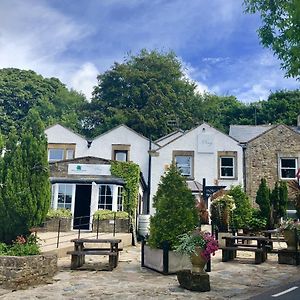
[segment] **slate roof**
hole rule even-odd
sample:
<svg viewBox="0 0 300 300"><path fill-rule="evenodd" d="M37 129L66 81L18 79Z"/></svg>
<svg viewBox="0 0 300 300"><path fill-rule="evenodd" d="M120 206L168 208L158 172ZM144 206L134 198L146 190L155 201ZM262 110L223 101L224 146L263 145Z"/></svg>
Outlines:
<svg viewBox="0 0 300 300"><path fill-rule="evenodd" d="M230 125L229 137L230 136L237 140L241 143L245 143L249 141L259 135L272 128L274 126L272 125L258 125L254 126L250 125Z"/></svg>

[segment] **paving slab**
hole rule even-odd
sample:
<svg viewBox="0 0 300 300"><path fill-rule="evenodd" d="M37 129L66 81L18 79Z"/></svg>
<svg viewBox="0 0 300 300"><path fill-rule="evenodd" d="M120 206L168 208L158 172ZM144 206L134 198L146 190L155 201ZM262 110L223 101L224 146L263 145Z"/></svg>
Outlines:
<svg viewBox="0 0 300 300"><path fill-rule="evenodd" d="M221 262L221 250L212 259L212 272L209 273L210 277L211 292L194 292L181 288L178 283L176 275L164 275L140 266L140 245L124 248L120 255L120 262L117 268L112 271L107 271L107 257L88 257L86 270L70 271L70 257L59 258L59 271L51 284L31 287L26 290L13 291L0 289L0 299L14 300L19 299L90 299L185 299L247 299L268 289L274 288L281 284L295 281L300 279L300 266L283 265L277 263L277 254L269 254L267 261L259 265L254 264L254 258L248 253L244 256L242 252L238 259L228 262Z"/></svg>

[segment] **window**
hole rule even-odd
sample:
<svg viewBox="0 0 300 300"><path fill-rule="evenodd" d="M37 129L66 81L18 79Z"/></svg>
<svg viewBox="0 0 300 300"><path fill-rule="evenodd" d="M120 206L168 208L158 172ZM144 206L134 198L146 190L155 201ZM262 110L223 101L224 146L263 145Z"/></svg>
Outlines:
<svg viewBox="0 0 300 300"><path fill-rule="evenodd" d="M118 185L118 189L117 204L117 211L122 211L123 209L123 187L119 186Z"/></svg>
<svg viewBox="0 0 300 300"><path fill-rule="evenodd" d="M192 175L192 157L190 156L175 156L175 160L177 168L182 172L180 173L184 176L191 177Z"/></svg>
<svg viewBox="0 0 300 300"><path fill-rule="evenodd" d="M57 208L61 208L70 209L71 211L72 197L72 185L70 184L59 184L58 189L58 199Z"/></svg>
<svg viewBox="0 0 300 300"><path fill-rule="evenodd" d="M113 201L112 186L110 185L100 185L99 188L99 194L98 209L103 209L112 210Z"/></svg>
<svg viewBox="0 0 300 300"><path fill-rule="evenodd" d="M49 162L53 162L68 159L73 159L75 154L75 145L71 144L49 144L48 147L48 160Z"/></svg>
<svg viewBox="0 0 300 300"><path fill-rule="evenodd" d="M235 177L234 170L235 170L234 163L234 157L220 157L220 178L233 178Z"/></svg>
<svg viewBox="0 0 300 300"><path fill-rule="evenodd" d="M297 159L295 158L280 158L280 175L281 179L293 179L296 177L297 163Z"/></svg>
<svg viewBox="0 0 300 300"><path fill-rule="evenodd" d="M49 149L48 156L49 163L50 162L52 162L62 160L64 159L64 149Z"/></svg>
<svg viewBox="0 0 300 300"><path fill-rule="evenodd" d="M127 156L128 158L128 151L124 150L115 150L114 155L114 160L119 161L128 161Z"/></svg>
<svg viewBox="0 0 300 300"><path fill-rule="evenodd" d="M112 144L112 160L121 161L130 161L130 145L120 144Z"/></svg>
<svg viewBox="0 0 300 300"><path fill-rule="evenodd" d="M219 151L218 154L218 175L219 179L237 179L237 152L235 151Z"/></svg>

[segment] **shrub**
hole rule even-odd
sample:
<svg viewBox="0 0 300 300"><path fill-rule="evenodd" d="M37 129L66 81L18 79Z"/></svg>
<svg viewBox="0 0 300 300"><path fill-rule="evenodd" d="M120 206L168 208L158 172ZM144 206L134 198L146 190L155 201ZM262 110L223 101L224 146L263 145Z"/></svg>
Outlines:
<svg viewBox="0 0 300 300"><path fill-rule="evenodd" d="M256 232L266 229L267 223L267 219L261 216L261 214L260 210L253 208L252 207L252 211L251 216L247 222L246 223L244 229L251 231Z"/></svg>
<svg viewBox="0 0 300 300"><path fill-rule="evenodd" d="M261 218L262 217L267 220L267 227L269 228L271 225L271 212L270 195L270 191L267 185L266 179L262 178L256 196L256 202L259 206L261 214Z"/></svg>
<svg viewBox="0 0 300 300"><path fill-rule="evenodd" d="M162 244L164 241L168 241L170 245L170 249L174 249L178 245L179 241L178 236L179 236L192 230L198 225L197 211L195 205L195 198L187 185L184 177L179 172L174 164L172 164L168 171L162 177L156 194L153 198L153 205L156 210L155 215L150 217L150 229L149 246L155 248L162 248Z"/></svg>
<svg viewBox="0 0 300 300"><path fill-rule="evenodd" d="M36 237L32 235L31 235L26 238L22 236L18 236L14 242L11 245L7 245L3 243L0 243L0 255L5 256L5 255L10 256L21 256L36 255L40 254L40 247L39 245Z"/></svg>
<svg viewBox="0 0 300 300"><path fill-rule="evenodd" d="M235 204L235 209L233 210L232 221L233 225L236 229L240 229L244 228L249 221L251 217L252 213L251 201L250 200L246 193L243 191L241 186L240 185L231 188L228 193L230 195L233 197Z"/></svg>
<svg viewBox="0 0 300 300"><path fill-rule="evenodd" d="M116 213L116 219L128 219L129 215L128 212L122 211L112 212L114 211L108 210L98 210L94 213L93 218L95 220L97 220L99 215L99 220L110 220L114 219L114 213Z"/></svg>
<svg viewBox="0 0 300 300"><path fill-rule="evenodd" d="M55 209L50 209L47 214L46 217L49 218L68 218L72 217L72 212L68 209L59 209L53 210Z"/></svg>

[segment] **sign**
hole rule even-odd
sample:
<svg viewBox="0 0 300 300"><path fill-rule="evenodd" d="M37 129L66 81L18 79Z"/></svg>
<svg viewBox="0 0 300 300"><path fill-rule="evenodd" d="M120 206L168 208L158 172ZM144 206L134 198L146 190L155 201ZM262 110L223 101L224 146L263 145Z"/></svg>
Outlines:
<svg viewBox="0 0 300 300"><path fill-rule="evenodd" d="M210 134L203 133L198 135L198 153L214 153L214 136L211 134Z"/></svg>
<svg viewBox="0 0 300 300"><path fill-rule="evenodd" d="M68 167L68 174L71 175L111 175L110 169L111 165L103 164L69 164Z"/></svg>

